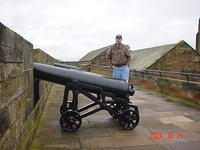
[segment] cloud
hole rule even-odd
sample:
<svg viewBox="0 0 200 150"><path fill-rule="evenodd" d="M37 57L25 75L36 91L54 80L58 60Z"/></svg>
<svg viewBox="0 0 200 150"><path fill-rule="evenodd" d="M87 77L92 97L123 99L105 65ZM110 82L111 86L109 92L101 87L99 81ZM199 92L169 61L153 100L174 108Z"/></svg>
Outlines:
<svg viewBox="0 0 200 150"><path fill-rule="evenodd" d="M166 1L154 0L149 1L145 0L138 1L136 0L128 0L124 1L118 0L67 0L61 0L57 1L53 0L34 0L21 0L19 1L11 0L2 1L0 7L0 14L1 22L15 31L34 44L34 48L40 48L56 58L68 61L77 60L92 50L114 43L114 38L116 34L121 33L123 36L123 42L130 45L131 49L139 49L147 47L156 46L164 44L175 43L181 40L185 40L187 42L193 47L195 46L195 37L197 30L197 25L200 12L199 8L200 4L199 0L170 0Z"/></svg>

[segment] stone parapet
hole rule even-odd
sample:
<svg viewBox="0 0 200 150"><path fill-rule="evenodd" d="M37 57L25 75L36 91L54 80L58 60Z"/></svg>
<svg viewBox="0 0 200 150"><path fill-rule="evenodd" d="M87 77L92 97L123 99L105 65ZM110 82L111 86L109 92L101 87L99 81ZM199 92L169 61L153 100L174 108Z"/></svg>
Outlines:
<svg viewBox="0 0 200 150"><path fill-rule="evenodd" d="M169 78L164 78L155 76L140 74L132 74L132 77L130 81L133 85L139 86L147 89L165 94L170 96L174 96L183 100L188 103L200 105L200 83L196 82L190 82L182 80L175 79Z"/></svg>
<svg viewBox="0 0 200 150"><path fill-rule="evenodd" d="M45 104L46 99L51 89L52 83L47 82L42 80L40 84L43 88L40 89L41 93L38 103L34 106L34 97L33 93L34 89L33 85L34 81L33 72L33 61L42 63L51 64L56 60L41 50L38 56L35 54L33 48L33 44L26 40L21 36L15 32L11 30L1 23L0 24L0 149L3 150L11 149L14 150L22 149L23 150L28 149L28 146L31 141L39 119Z"/></svg>
<svg viewBox="0 0 200 150"><path fill-rule="evenodd" d="M130 83L138 87L145 88L149 90L165 94L171 96L176 97L179 99L184 101L184 102L196 105L200 105L200 83L198 82L194 82L183 80L175 79L171 78L161 77L151 75L141 74L136 74L133 72L131 72L130 77ZM111 69L99 66L100 67L96 66L97 67L88 67L90 68L86 70L89 71L111 77L112 73Z"/></svg>

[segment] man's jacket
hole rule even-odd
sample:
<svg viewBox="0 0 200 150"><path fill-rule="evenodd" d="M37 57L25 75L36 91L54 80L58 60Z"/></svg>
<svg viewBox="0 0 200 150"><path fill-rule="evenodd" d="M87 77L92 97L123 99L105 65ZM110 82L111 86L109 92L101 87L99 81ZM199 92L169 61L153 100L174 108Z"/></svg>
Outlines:
<svg viewBox="0 0 200 150"><path fill-rule="evenodd" d="M122 44L117 44L117 43L113 45L112 45L108 51L107 56L107 58L110 64L116 66L130 65L129 64L130 60L130 56L129 47L127 45L120 43Z"/></svg>

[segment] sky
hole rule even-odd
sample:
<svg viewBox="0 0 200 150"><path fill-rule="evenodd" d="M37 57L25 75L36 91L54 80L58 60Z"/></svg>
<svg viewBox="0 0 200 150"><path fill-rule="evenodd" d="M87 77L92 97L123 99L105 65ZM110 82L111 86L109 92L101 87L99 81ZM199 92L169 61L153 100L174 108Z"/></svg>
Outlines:
<svg viewBox="0 0 200 150"><path fill-rule="evenodd" d="M40 48L55 58L65 61L77 61L89 52L96 49L115 43L115 34L122 34L124 44L128 44L132 50L140 49L174 43L184 40L194 48L195 48L196 36L198 29L198 21L200 17L200 0L2 0L0 4L0 22L16 32L32 43L35 48Z"/></svg>

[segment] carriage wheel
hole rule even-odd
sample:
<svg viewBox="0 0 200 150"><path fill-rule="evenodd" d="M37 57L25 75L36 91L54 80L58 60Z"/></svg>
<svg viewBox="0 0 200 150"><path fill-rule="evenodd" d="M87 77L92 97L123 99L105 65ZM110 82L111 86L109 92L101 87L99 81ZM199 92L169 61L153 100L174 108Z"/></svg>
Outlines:
<svg viewBox="0 0 200 150"><path fill-rule="evenodd" d="M135 128L138 124L139 122L139 115L133 110L126 110L123 114L119 119L119 122L123 129L127 130L131 130Z"/></svg>
<svg viewBox="0 0 200 150"><path fill-rule="evenodd" d="M69 132L73 132L77 130L78 130L78 129L81 125L82 122L81 117L77 111L71 110L67 110L65 113L64 111L60 119L60 124L64 131Z"/></svg>

